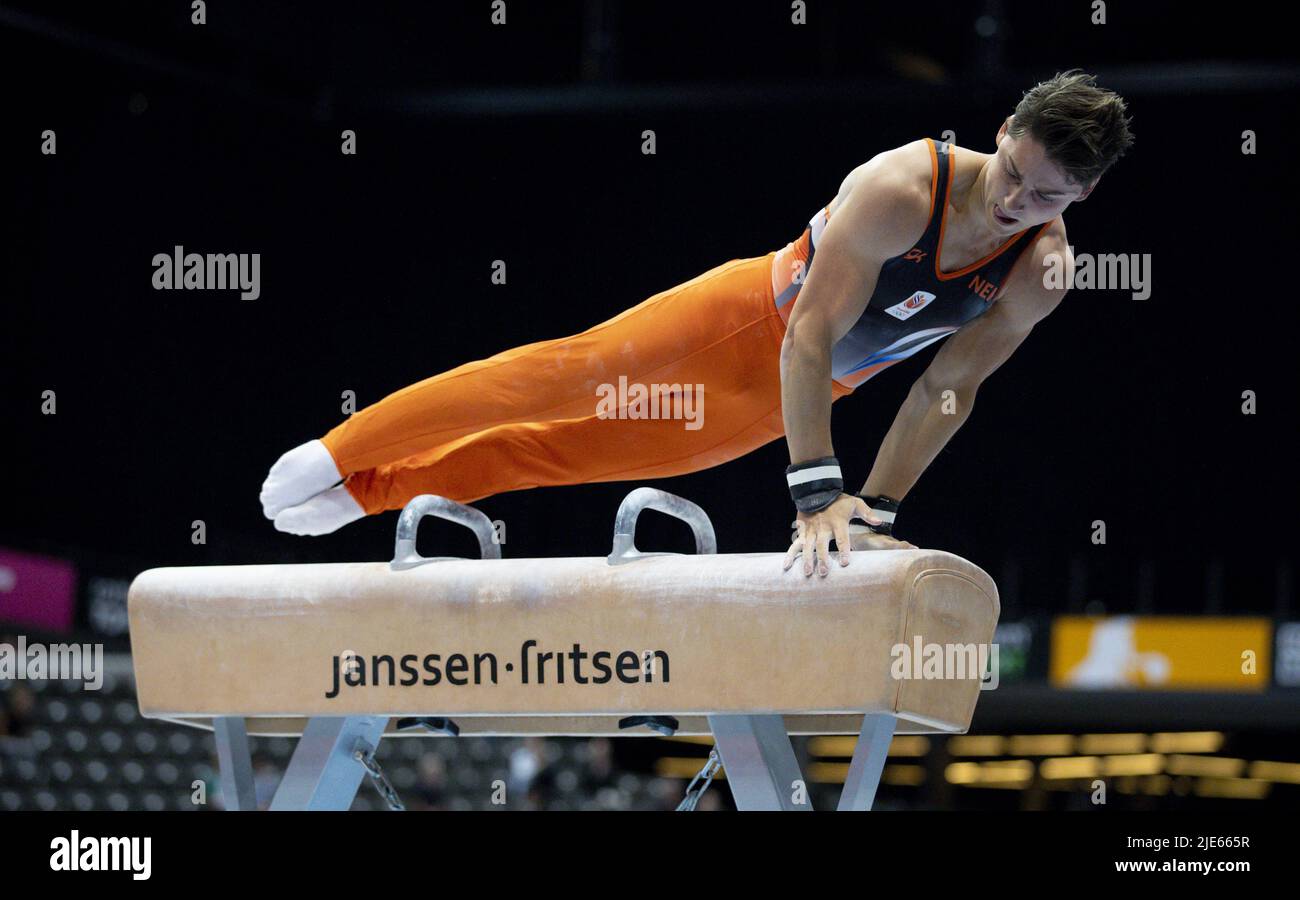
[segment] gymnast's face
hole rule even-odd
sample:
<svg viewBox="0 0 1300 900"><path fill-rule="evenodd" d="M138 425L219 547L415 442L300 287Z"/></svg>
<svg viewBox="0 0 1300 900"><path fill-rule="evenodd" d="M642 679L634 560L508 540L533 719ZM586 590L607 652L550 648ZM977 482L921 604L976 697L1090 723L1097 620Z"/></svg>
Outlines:
<svg viewBox="0 0 1300 900"><path fill-rule="evenodd" d="M1017 138L1008 133L1009 117L1003 124L996 137L997 151L987 165L985 176L985 216L995 231L1011 234L1055 219L1071 203L1087 196L1096 185L1096 181L1086 187L1072 181L1060 167L1049 159L1041 143L1027 133Z"/></svg>

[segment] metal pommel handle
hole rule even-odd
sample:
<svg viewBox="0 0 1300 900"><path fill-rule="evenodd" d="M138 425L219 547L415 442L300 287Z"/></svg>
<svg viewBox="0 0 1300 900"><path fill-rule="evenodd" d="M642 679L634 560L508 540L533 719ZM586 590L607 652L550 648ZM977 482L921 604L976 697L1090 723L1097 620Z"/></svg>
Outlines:
<svg viewBox="0 0 1300 900"><path fill-rule="evenodd" d="M404 507L400 515L396 531L395 554L390 566L392 570L409 569L430 562L454 559L458 557L423 557L416 551L416 540L419 523L426 516L431 515L460 524L474 531L479 543L482 559L501 559L500 545L495 541L495 530L490 519L481 511L436 495L424 494L415 497Z"/></svg>
<svg viewBox="0 0 1300 900"><path fill-rule="evenodd" d="M714 529L705 511L697 505L683 498L664 491L647 487L640 487L629 493L621 503L616 516L612 552L607 558L607 564L614 565L629 562L643 556L668 555L660 553L642 553L635 546L634 537L637 518L644 509L654 509L684 521L690 526L694 535L697 554L717 554L717 547Z"/></svg>

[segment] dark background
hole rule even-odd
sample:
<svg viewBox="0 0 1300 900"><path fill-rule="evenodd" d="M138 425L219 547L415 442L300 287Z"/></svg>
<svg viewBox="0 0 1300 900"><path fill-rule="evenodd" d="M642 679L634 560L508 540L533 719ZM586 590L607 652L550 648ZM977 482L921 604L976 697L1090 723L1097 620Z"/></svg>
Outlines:
<svg viewBox="0 0 1300 900"><path fill-rule="evenodd" d="M316 539L279 534L262 516L257 493L278 455L336 425L346 389L364 406L416 380L523 343L573 334L729 259L758 256L792 241L853 167L885 149L951 129L959 146L990 153L999 124L1034 83L1078 65L1127 98L1137 145L1065 219L1076 253L1152 254L1152 296L1135 302L1128 291L1076 290L980 392L974 414L907 497L897 528L908 540L968 557L998 581L1005 623L1035 623L1028 684L982 696L974 731L1225 729L1224 752L1248 759L1296 759L1294 693L1104 696L1043 686L1051 616L1064 612L1260 614L1295 619L1296 302L1289 289L1297 179L1293 155L1300 63L1272 4L1110 3L1100 26L1089 2L809 3L807 26L790 25L790 3L508 2L508 26L490 25L490 2L357 4L215 0L204 26L192 26L187 1L95 4L0 2L0 172L0 403L0 545L73 561L83 596L78 630L125 648L85 606L122 611L127 581L151 566L389 559L397 515L385 513ZM793 512L782 475L787 449L781 440L720 468L652 484L699 502L714 519L722 553L785 549ZM474 504L507 526L507 557L606 555L617 503L637 482L509 492ZM902 400L935 349L874 378L834 409L835 448L856 489ZM262 296L248 303L232 292L152 290L152 256L180 244L188 251L261 253ZM56 759L83 764L48 711L60 697L56 683L37 701L33 728L55 742L16 776L21 808L117 808L78 773L67 786L49 780ZM1085 806L1087 792L965 791L944 781L948 749L936 742L924 797L887 782L879 805L986 809ZM470 533L433 520L421 531L424 553L475 555ZM638 531L642 549L690 550L685 527L648 515ZM618 770L635 771L684 748L654 740L618 741ZM1188 778L1167 798L1134 797L1134 808L1190 806ZM258 744L258 764L274 770L289 748ZM341 130L357 132L358 156L339 153ZM57 156L39 153L43 129L57 131ZM494 259L507 261L508 285L489 283ZM57 416L40 414L44 390L57 392ZM584 760L585 742L559 740L564 753ZM1273 803L1294 804L1295 786L1278 785ZM641 154L643 130L656 132L657 155ZM1241 153L1244 130L1257 133L1258 154ZM1092 522L1106 522L1107 544L1092 544ZM159 804L189 801L150 784ZM207 544L191 543L193 521L206 523ZM1258 413L1242 415L1245 390L1257 394ZM130 685L118 686L130 718Z"/></svg>
<svg viewBox="0 0 1300 900"><path fill-rule="evenodd" d="M88 9L7 3L0 17L0 74L8 88L4 234L5 484L0 540L16 548L120 557L120 566L385 558L396 515L381 515L317 539L280 535L261 515L256 491L278 454L333 427L345 389L366 405L416 380L521 343L575 333L725 260L760 255L793 239L854 165L903 142L953 129L960 145L991 153L996 127L1033 83L1077 64L1126 97L1138 142L1088 200L1065 213L1074 252L1152 254L1152 298L1133 301L1125 291L1075 291L980 392L974 414L907 497L899 528L912 541L961 553L1000 578L1008 615L1068 609L1274 611L1292 595L1286 566L1296 542L1295 306L1285 283L1297 178L1291 155L1297 81L1294 47L1255 4L1235 4L1232 17L1186 4L1109 4L1109 24L1091 26L1087 4L811 4L808 26L792 26L783 2L707 5L514 3L505 28L489 25L489 4L391 4L380 10L300 4L211 3L206 27L189 25L187 4L116 4ZM784 548L793 514L780 468L789 461L782 441L726 466L654 484L698 501L714 519L723 552ZM606 554L615 507L631 483L542 488L484 499L480 509L507 523L508 556ZM835 406L835 444L851 484L860 485L903 397L935 351L923 351ZM249 303L221 291L153 291L151 257L178 243L197 252L261 252L263 295ZM689 549L685 528L649 518L644 546ZM422 542L468 555L472 537L431 523ZM980 39L975 20L1001 7L997 36ZM39 155L39 132L57 130L58 156ZM357 131L357 156L338 153L343 127ZM492 259L507 260L508 285L489 284ZM39 415L42 390L57 390L57 416ZM655 129L659 153L642 156L641 130ZM208 545L190 544L193 519L208 523ZM1242 390L1256 390L1258 415L1242 415ZM1243 129L1257 131L1258 155L1241 152ZM1092 520L1106 520L1107 545L1092 545Z"/></svg>
<svg viewBox="0 0 1300 900"><path fill-rule="evenodd" d="M256 494L276 457L338 423L341 391L355 390L361 407L421 378L521 343L572 334L728 259L761 255L793 239L853 166L892 146L952 129L959 145L990 153L998 124L1033 83L1079 65L1128 98L1137 145L1065 219L1076 253L1151 253L1153 296L1135 302L1126 291L1075 291L981 391L972 417L908 496L898 523L903 537L970 558L1000 581L1006 618L1071 610L1286 614L1293 601L1296 489L1295 301L1288 287L1297 179L1292 140L1298 78L1294 47L1267 5L1108 4L1108 25L1091 25L1088 3L812 4L800 28L783 2L667 5L509 2L506 28L489 25L490 4L209 3L207 26L190 25L188 3L0 6L0 76L5 86L2 330L4 427L0 544L67 557L128 577L148 566L388 558L396 514L382 514L318 539L281 535L262 516ZM738 462L654 485L698 501L714 519L722 552L784 549L793 512L782 477L787 447L778 441ZM631 482L509 492L475 504L508 527L508 557L607 554L614 511ZM882 374L835 407L835 446L854 488L866 477L880 440L933 349ZM197 252L260 252L263 295L151 289L151 257L178 244ZM689 550L687 530L653 515L643 523L642 547ZM434 522L423 531L422 549L472 555L470 535ZM358 156L338 152L343 128L358 132ZM58 156L39 154L42 129L57 131ZM508 262L508 286L489 283L491 260ZM57 391L57 416L41 415L41 391ZM641 155L642 130L656 131L658 155ZM1258 133L1258 155L1241 153L1244 129ZM1242 391L1257 392L1258 414L1242 415ZM190 543L192 521L207 523L207 545ZM1091 544L1093 520L1106 521L1107 545ZM993 16L997 33L981 37L979 17Z"/></svg>

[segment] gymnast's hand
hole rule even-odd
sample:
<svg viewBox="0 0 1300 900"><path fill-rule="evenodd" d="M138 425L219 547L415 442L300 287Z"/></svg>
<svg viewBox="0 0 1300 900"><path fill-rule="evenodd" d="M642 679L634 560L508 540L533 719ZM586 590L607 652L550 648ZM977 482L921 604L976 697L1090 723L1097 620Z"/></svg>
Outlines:
<svg viewBox="0 0 1300 900"><path fill-rule="evenodd" d="M810 577L815 564L819 577L825 577L829 572L830 540L835 539L840 566L848 566L850 559L849 550L916 549L914 545L889 536L870 532L850 537L849 520L856 517L874 525L884 524L871 511L864 499L854 495L843 494L828 507L813 514L799 513L793 525L798 531L783 562L783 571L788 570L800 554L803 558L803 574Z"/></svg>

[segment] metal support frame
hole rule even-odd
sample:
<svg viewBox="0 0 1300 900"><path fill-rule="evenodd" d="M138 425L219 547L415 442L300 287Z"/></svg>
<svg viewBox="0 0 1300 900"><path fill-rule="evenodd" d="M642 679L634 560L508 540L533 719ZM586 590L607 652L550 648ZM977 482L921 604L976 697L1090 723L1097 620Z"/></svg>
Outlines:
<svg viewBox="0 0 1300 900"><path fill-rule="evenodd" d="M841 811L866 811L871 809L896 726L896 717L889 714L866 714L864 720L837 808Z"/></svg>
<svg viewBox="0 0 1300 900"><path fill-rule="evenodd" d="M708 720L738 811L812 811L812 803L781 714L760 715L709 715ZM274 810L348 810L366 772L353 753L373 753L386 730L387 717L314 717L308 723L269 809ZM865 714L838 806L839 811L868 811L872 806L896 726L896 717L887 713ZM222 792L227 810L247 810L256 808L247 735L243 718L223 717L213 721L222 775Z"/></svg>
<svg viewBox="0 0 1300 900"><path fill-rule="evenodd" d="M376 749L388 723L387 716L357 716L353 717L315 717L309 720L270 806L271 811L292 810L343 811L349 808L366 773L364 768L352 755L359 749L367 753Z"/></svg>
<svg viewBox="0 0 1300 900"><path fill-rule="evenodd" d="M737 808L742 811L755 810L811 811L812 805L781 715L711 715L708 719ZM795 803L796 794L805 802Z"/></svg>
<svg viewBox="0 0 1300 900"><path fill-rule="evenodd" d="M224 809L232 811L247 811L256 809L256 799L247 731L244 719L240 717L220 717L213 720L213 727L221 775L220 786Z"/></svg>
<svg viewBox="0 0 1300 900"><path fill-rule="evenodd" d="M813 810L811 801L781 715L716 715L707 717L723 763L724 771L738 810L795 811ZM838 806L841 811L865 811L871 809L896 725L896 717L888 713L866 714Z"/></svg>

